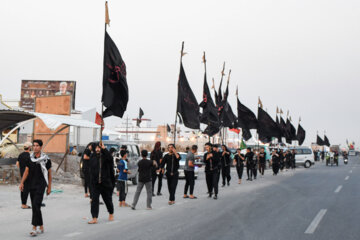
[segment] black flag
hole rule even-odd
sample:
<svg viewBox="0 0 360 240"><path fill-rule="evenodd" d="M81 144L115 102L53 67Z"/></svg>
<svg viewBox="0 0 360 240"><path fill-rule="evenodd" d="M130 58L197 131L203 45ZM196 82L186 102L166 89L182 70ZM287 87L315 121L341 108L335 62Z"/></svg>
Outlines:
<svg viewBox="0 0 360 240"><path fill-rule="evenodd" d="M193 129L199 129L200 127L199 111L199 107L196 99L190 87L185 74L182 63L181 62L180 71L180 72L178 84L178 90L177 111L179 115L180 115L183 122L186 127Z"/></svg>
<svg viewBox="0 0 360 240"><path fill-rule="evenodd" d="M126 75L126 66L124 62L118 49L113 41L105 30L104 53L103 80L103 85L102 102L106 108L103 114L103 118L111 116L117 116L121 118L126 110L129 96Z"/></svg>
<svg viewBox="0 0 360 240"><path fill-rule="evenodd" d="M171 132L171 129L169 125L167 123L167 132Z"/></svg>
<svg viewBox="0 0 360 240"><path fill-rule="evenodd" d="M289 119L290 118L287 118L286 125L286 142L289 144L293 143L292 142L292 140L297 140L296 133L296 131L295 127L294 127Z"/></svg>
<svg viewBox="0 0 360 240"><path fill-rule="evenodd" d="M229 89L229 81L228 79L226 90L223 96L223 98L221 102L220 111L220 118L221 124L223 127L236 128L235 124L237 119L236 118L235 114L234 114L230 105L228 101ZM230 77L231 70L229 71L229 75Z"/></svg>
<svg viewBox="0 0 360 240"><path fill-rule="evenodd" d="M286 139L288 138L287 135L286 124L283 118L280 116L280 121L279 126L282 132L282 136L286 138Z"/></svg>
<svg viewBox="0 0 360 240"><path fill-rule="evenodd" d="M317 137L316 144L320 146L321 146L325 145L323 140L318 136L320 135L317 135Z"/></svg>
<svg viewBox="0 0 360 240"><path fill-rule="evenodd" d="M299 123L297 131L297 139L299 143L300 147L302 145L305 139L306 133L306 132L300 124L301 123Z"/></svg>
<svg viewBox="0 0 360 240"><path fill-rule="evenodd" d="M203 110L200 118L200 122L215 127L219 127L219 120L218 111L214 103L208 86L206 76L206 72L204 77L203 96L203 100L199 105Z"/></svg>
<svg viewBox="0 0 360 240"><path fill-rule="evenodd" d="M284 137L284 133L279 119L277 115L276 116L276 123L278 127L281 134L280 138L278 139L279 143L282 143L282 137Z"/></svg>
<svg viewBox="0 0 360 240"><path fill-rule="evenodd" d="M142 122L141 118L142 120L142 117L144 114L143 110L140 108L139 111L139 116L137 120L137 124L135 124L139 127L140 127L140 123Z"/></svg>
<svg viewBox="0 0 360 240"><path fill-rule="evenodd" d="M257 119L255 115L251 110L241 103L239 99L237 99L237 113L238 111L237 126L238 128L242 128L242 135L246 142L248 140L252 137L250 130L251 129L257 129L258 127L258 123Z"/></svg>
<svg viewBox="0 0 360 240"><path fill-rule="evenodd" d="M325 134L324 137L324 142L323 140L324 144L325 145L328 147L330 147L330 143L329 140Z"/></svg>
<svg viewBox="0 0 360 240"><path fill-rule="evenodd" d="M279 139L281 137L281 133L276 123L267 112L266 112L260 107L258 107L258 130L259 138L262 142L267 143L271 142L273 136Z"/></svg>

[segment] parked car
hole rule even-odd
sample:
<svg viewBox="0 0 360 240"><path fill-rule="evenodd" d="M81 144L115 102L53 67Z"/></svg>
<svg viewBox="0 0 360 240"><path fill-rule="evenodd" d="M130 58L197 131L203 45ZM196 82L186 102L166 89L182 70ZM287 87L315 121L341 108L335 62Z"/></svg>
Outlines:
<svg viewBox="0 0 360 240"><path fill-rule="evenodd" d="M181 159L179 163L179 171L178 169L179 174L179 178L185 178L184 168L185 168L186 159L187 153L183 152L178 152L179 156L180 154ZM199 168L196 163L196 160L195 162L195 166L194 171L195 179L197 179L199 172L198 168ZM165 152L163 155L165 156L168 152ZM166 178L166 174L164 174L165 179Z"/></svg>
<svg viewBox="0 0 360 240"><path fill-rule="evenodd" d="M313 165L315 164L313 152L311 148L309 147L293 147L289 149L291 150L295 149L296 156L295 154L296 167L297 166L304 166L305 168L309 168Z"/></svg>

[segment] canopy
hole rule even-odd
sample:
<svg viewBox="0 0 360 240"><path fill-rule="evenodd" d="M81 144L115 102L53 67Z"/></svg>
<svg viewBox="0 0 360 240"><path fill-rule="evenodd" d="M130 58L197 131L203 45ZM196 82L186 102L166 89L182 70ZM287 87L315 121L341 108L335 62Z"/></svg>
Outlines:
<svg viewBox="0 0 360 240"><path fill-rule="evenodd" d="M10 110L0 110L0 132L13 126L14 126L19 123L33 118L37 118L33 114L26 112Z"/></svg>

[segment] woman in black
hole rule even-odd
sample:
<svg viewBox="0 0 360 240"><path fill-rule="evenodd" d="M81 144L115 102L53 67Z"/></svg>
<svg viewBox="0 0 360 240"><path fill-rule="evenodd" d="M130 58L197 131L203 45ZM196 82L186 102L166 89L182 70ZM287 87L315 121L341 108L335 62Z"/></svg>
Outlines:
<svg viewBox="0 0 360 240"><path fill-rule="evenodd" d="M279 153L274 149L272 153L272 163L273 175L277 175L279 170Z"/></svg>
<svg viewBox="0 0 360 240"><path fill-rule="evenodd" d="M93 144L95 147L95 144L90 143L85 150L82 157L82 171L84 175L84 182L85 198L88 197L90 192L90 198L91 198L90 179L89 161L93 150Z"/></svg>
<svg viewBox="0 0 360 240"><path fill-rule="evenodd" d="M230 152L226 146L227 145L222 145L221 163L222 174L222 178L223 182L222 183L222 187L224 187L227 179L227 184L229 187L231 178L230 171L230 167L231 161L230 156Z"/></svg>
<svg viewBox="0 0 360 240"><path fill-rule="evenodd" d="M241 148L237 149L237 153L234 158L233 165L237 167L236 168L238 176L238 184L242 184L241 183L243 172L245 160L245 156L242 154L241 153Z"/></svg>
<svg viewBox="0 0 360 240"><path fill-rule="evenodd" d="M163 153L161 150L161 144L160 142L156 142L154 148L155 149L151 152L150 159L150 160L155 161L157 165L157 167L154 166L152 169L152 196L155 196L154 192L156 179L158 179L158 182L157 195L160 196L162 195L161 192L163 175L159 167L162 162L163 154Z"/></svg>

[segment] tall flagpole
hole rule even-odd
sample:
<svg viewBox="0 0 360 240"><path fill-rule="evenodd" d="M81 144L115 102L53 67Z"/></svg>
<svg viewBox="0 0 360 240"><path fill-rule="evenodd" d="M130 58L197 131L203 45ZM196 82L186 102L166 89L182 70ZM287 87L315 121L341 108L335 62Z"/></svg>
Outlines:
<svg viewBox="0 0 360 240"><path fill-rule="evenodd" d="M175 121L174 138L174 144L176 147L176 140L177 126L178 106L178 93L177 96L177 104L176 108ZM184 51L184 40L182 43L181 53L180 60L180 71L181 73L182 58L184 54L183 49ZM178 83L180 80L180 74L179 72L179 76Z"/></svg>

